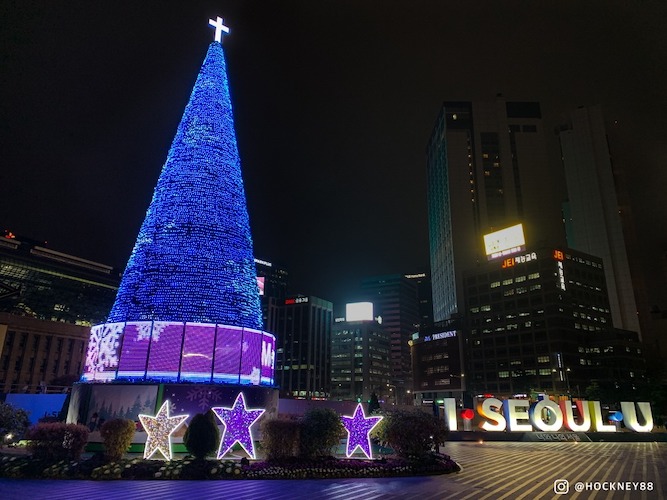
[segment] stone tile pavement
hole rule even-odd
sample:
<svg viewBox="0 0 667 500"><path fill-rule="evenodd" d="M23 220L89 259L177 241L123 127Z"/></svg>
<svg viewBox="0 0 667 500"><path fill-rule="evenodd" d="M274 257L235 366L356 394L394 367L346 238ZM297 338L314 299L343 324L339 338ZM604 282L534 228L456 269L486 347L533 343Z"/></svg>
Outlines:
<svg viewBox="0 0 667 500"><path fill-rule="evenodd" d="M408 499L419 500L442 499L565 499L652 499L667 498L667 443L578 443L574 442L552 443L494 442L477 443L464 442L449 442L443 450L463 466L462 473L439 476L371 479L212 481L109 481L16 480L0 479L0 500L62 500L85 499L116 500L152 499L179 500L217 499L249 500ZM603 487L628 482L636 484L638 491L602 491ZM556 495L553 483L558 480L568 480L568 493ZM584 491L574 491L578 481L584 483ZM646 488L651 481L652 491L638 490L643 482ZM558 491L565 491L561 482Z"/></svg>

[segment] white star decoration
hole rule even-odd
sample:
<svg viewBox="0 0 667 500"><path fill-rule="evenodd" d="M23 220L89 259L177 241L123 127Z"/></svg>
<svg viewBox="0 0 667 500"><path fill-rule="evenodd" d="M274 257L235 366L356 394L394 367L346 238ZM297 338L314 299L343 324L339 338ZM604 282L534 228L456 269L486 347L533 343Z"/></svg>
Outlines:
<svg viewBox="0 0 667 500"><path fill-rule="evenodd" d="M140 414L139 418L144 428L148 435L144 451L144 458L148 459L159 450L166 460L172 460L172 450L170 437L177 428L185 422L189 415L169 416L169 401L165 400L161 407L155 416L144 415Z"/></svg>

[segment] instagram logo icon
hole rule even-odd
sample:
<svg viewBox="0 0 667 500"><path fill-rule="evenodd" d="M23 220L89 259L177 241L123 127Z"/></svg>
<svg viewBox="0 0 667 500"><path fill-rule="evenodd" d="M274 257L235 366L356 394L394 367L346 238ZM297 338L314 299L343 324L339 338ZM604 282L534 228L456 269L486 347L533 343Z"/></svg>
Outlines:
<svg viewBox="0 0 667 500"><path fill-rule="evenodd" d="M568 493L569 491L569 484L568 480L563 479L559 479L554 481L554 493L557 494L563 495Z"/></svg>

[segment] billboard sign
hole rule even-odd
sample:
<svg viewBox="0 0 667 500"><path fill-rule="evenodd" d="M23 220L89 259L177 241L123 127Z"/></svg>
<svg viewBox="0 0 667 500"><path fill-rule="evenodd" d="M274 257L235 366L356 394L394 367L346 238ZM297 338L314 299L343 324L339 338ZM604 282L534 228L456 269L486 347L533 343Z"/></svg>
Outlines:
<svg viewBox="0 0 667 500"><path fill-rule="evenodd" d="M353 321L373 321L373 303L369 302L358 302L356 303L350 303L346 304L346 321L350 322Z"/></svg>
<svg viewBox="0 0 667 500"><path fill-rule="evenodd" d="M517 225L502 229L502 230L484 235L485 252L489 260L517 253L525 250L525 240L522 223Z"/></svg>

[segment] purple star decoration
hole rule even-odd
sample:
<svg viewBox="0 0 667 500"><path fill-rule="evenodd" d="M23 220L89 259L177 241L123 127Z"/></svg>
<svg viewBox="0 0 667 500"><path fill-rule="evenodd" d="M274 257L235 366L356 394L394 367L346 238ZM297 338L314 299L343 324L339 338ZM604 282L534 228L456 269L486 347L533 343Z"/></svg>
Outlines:
<svg viewBox="0 0 667 500"><path fill-rule="evenodd" d="M246 409L246 403L243 393L239 393L232 407L233 408L215 407L211 408L225 426L217 456L219 460L238 442L248 455L255 460L255 452L250 428L261 416L265 410L263 409L256 409L252 410Z"/></svg>
<svg viewBox="0 0 667 500"><path fill-rule="evenodd" d="M348 433L348 438L346 452L347 459L355 452L359 446L368 459L372 459L371 444L369 435L371 431L379 422L383 417L379 416L371 417L366 417L361 403L359 403L356 408L353 416L341 416L341 420Z"/></svg>

